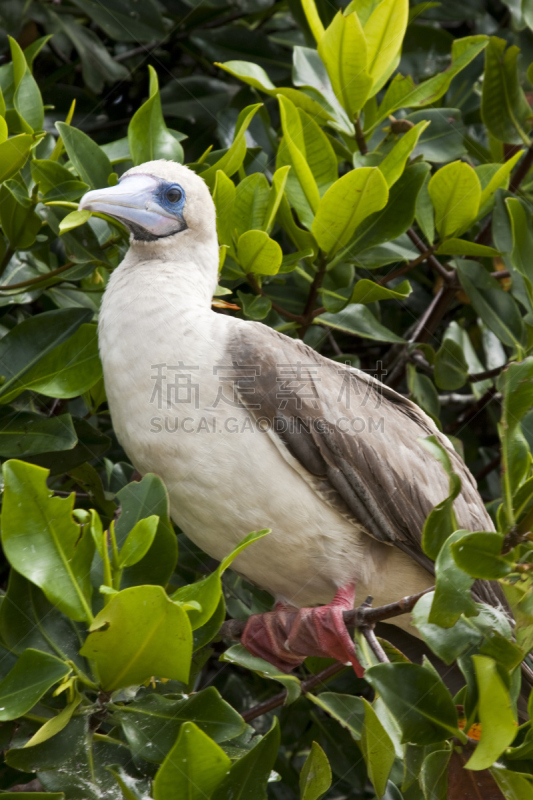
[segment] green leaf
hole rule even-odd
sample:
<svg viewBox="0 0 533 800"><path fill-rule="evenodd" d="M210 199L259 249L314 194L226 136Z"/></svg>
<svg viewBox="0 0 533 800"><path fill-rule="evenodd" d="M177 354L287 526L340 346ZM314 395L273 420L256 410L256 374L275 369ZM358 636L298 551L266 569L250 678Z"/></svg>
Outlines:
<svg viewBox="0 0 533 800"><path fill-rule="evenodd" d="M313 741L311 745L311 750L302 768L299 780L300 796L300 800L319 800L331 785L332 779L332 774L330 765L327 756L317 742Z"/></svg>
<svg viewBox="0 0 533 800"><path fill-rule="evenodd" d="M368 304L382 300L395 299L402 300L409 296L412 291L412 287L407 279L396 285L394 289L387 288L368 279L361 279L356 282L349 303L359 303Z"/></svg>
<svg viewBox="0 0 533 800"><path fill-rule="evenodd" d="M232 221L231 226L233 234L237 240L240 235L252 229L258 230L262 229L266 213L270 189L265 176L261 173L254 173L240 181L236 188L232 204L225 212L231 214Z"/></svg>
<svg viewBox="0 0 533 800"><path fill-rule="evenodd" d="M257 230L250 230L240 236L237 245L237 255L243 269L246 273L250 273L269 275L273 275L278 272L281 264L283 254L280 245L274 240L270 238L266 232Z"/></svg>
<svg viewBox="0 0 533 800"><path fill-rule="evenodd" d="M529 774L518 773L497 765L490 768L490 772L506 800L533 800L533 786L530 780Z"/></svg>
<svg viewBox="0 0 533 800"><path fill-rule="evenodd" d="M462 348L452 338L445 338L440 348L437 352L435 360L434 379L437 386L442 389L451 390L459 389L466 383L468 376L468 366L465 359Z"/></svg>
<svg viewBox="0 0 533 800"><path fill-rule="evenodd" d="M77 442L77 437L70 415L66 414L49 418L32 412L4 409L0 409L0 456L11 458L22 458L37 454L68 450L74 447Z"/></svg>
<svg viewBox="0 0 533 800"><path fill-rule="evenodd" d="M427 755L422 765L420 776L420 784L423 790L426 800L446 800L448 784L447 777L448 765L452 750L437 750Z"/></svg>
<svg viewBox="0 0 533 800"><path fill-rule="evenodd" d="M229 772L212 795L212 800L266 800L266 785L277 756L280 740L280 731L278 722L275 717L270 731L246 754L233 764Z"/></svg>
<svg viewBox="0 0 533 800"><path fill-rule="evenodd" d="M44 112L41 94L36 81L32 75L28 63L22 50L15 39L9 37L11 53L13 64L14 86L13 104L15 109L31 130L39 131L43 128Z"/></svg>
<svg viewBox="0 0 533 800"><path fill-rule="evenodd" d="M174 570L177 557L177 541L169 517L169 507L168 494L164 484L158 476L149 473L140 481L127 484L117 494L117 500L121 508L121 514L115 526L115 530L118 546L122 547L129 533L138 521L155 514L160 518L153 544L144 557L134 565L125 569L122 578L121 588L149 583L165 586Z"/></svg>
<svg viewBox="0 0 533 800"><path fill-rule="evenodd" d="M366 306L359 304L351 304L339 312L334 314L330 313L324 313L317 316L314 320L314 324L320 324L358 336L372 340L396 343L404 343L403 339L392 332L379 323L372 313Z"/></svg>
<svg viewBox="0 0 533 800"><path fill-rule="evenodd" d="M426 745L439 742L450 736L458 735L456 709L452 698L438 674L431 670L417 664L399 663L381 664L372 667L366 671L365 677L379 694L397 721L402 732L402 741Z"/></svg>
<svg viewBox="0 0 533 800"><path fill-rule="evenodd" d="M266 318L272 309L272 302L266 297L253 295L239 291L237 293L243 312L246 317L256 320L262 320Z"/></svg>
<svg viewBox="0 0 533 800"><path fill-rule="evenodd" d="M94 545L89 531L80 528L73 520L74 493L66 498L54 497L45 484L50 471L12 459L3 465L5 492L1 519L3 548L8 560L16 570L41 588L49 600L70 618L79 621L87 621L92 619L90 600L92 589L90 581L90 566L94 550Z"/></svg>
<svg viewBox="0 0 533 800"><path fill-rule="evenodd" d="M23 747L31 747L36 746L58 734L67 726L74 712L81 702L81 695L76 692L73 700L55 716L42 725L42 726L30 739Z"/></svg>
<svg viewBox="0 0 533 800"><path fill-rule="evenodd" d="M32 772L44 770L53 770L49 775L58 775L58 769L69 759L76 758L80 753L89 736L87 717L81 715L72 718L67 726L53 737L32 747L23 747L15 746L8 750L5 757L6 763L22 772ZM50 786L49 781L45 779L48 788L59 788L57 782Z"/></svg>
<svg viewBox="0 0 533 800"><path fill-rule="evenodd" d="M367 42L360 22L356 12L344 16L343 12L339 11L318 42L318 52L327 70L333 90L337 98L348 114L351 120L357 117L365 103L372 85L372 79L367 70Z"/></svg>
<svg viewBox="0 0 533 800"><path fill-rule="evenodd" d="M183 722L191 721L208 736L216 742L223 742L239 736L244 730L245 724L242 718L220 695L215 687L208 687L184 699L174 700L152 693L130 703L116 707L112 713L121 725L129 745L136 755L151 762L161 763L175 742Z"/></svg>
<svg viewBox="0 0 533 800"><path fill-rule="evenodd" d="M389 197L385 207L366 218L365 223L356 231L352 240L344 251L339 251L335 260L342 258L354 257L377 245L393 240L402 234L412 225L415 215L415 207L418 195L430 168L428 164L418 163L407 167L400 179L394 184L389 193Z"/></svg>
<svg viewBox="0 0 533 800"><path fill-rule="evenodd" d="M159 516L153 515L137 522L129 533L119 553L118 561L120 568L132 566L141 560L149 550L154 540L159 523Z"/></svg>
<svg viewBox="0 0 533 800"><path fill-rule="evenodd" d="M201 173L201 176L210 188L213 189L217 171L221 170L229 177L239 170L245 158L247 149L245 137L245 133L250 123L262 104L259 103L254 105L248 106L240 112L237 123L233 143L227 151L217 162Z"/></svg>
<svg viewBox="0 0 533 800"><path fill-rule="evenodd" d="M531 250L533 246L533 227L531 221L531 214L518 198L507 198L505 202L510 217L513 242L513 247L511 253L511 261L514 268L524 277L529 304L533 309L533 268L531 262Z"/></svg>
<svg viewBox="0 0 533 800"><path fill-rule="evenodd" d="M424 640L435 654L445 663L449 665L456 661L463 653L468 652L479 645L482 639L482 633L476 629L471 618L460 617L456 624L449 628L444 628L439 625L429 623L429 615L431 611L434 597L434 592L425 595L419 600L412 613L412 620Z"/></svg>
<svg viewBox="0 0 533 800"><path fill-rule="evenodd" d="M210 796L228 772L232 762L220 747L192 722L185 722L181 727L179 736L175 744L166 757L155 777L153 788L154 800L173 800L177 797L182 797L188 800L203 800Z"/></svg>
<svg viewBox="0 0 533 800"><path fill-rule="evenodd" d="M294 675L289 675L280 672L278 668L261 658L253 655L242 645L236 644L227 649L220 658L221 661L237 664L247 669L254 671L263 676L280 682L287 689L287 696L285 703L288 705L297 700L301 693L301 688L299 679Z"/></svg>
<svg viewBox="0 0 533 800"><path fill-rule="evenodd" d="M309 700L331 716L352 734L353 738L357 740L361 738L365 717L365 706L362 698L351 695L328 692L322 692L318 697L308 693L307 698Z"/></svg>
<svg viewBox="0 0 533 800"><path fill-rule="evenodd" d="M482 89L481 116L490 133L498 140L511 144L530 144L526 131L531 120L532 112L520 84L517 67L518 47L514 45L507 48L507 42L503 39L491 36L485 55L485 69Z"/></svg>
<svg viewBox="0 0 533 800"><path fill-rule="evenodd" d="M358 226L374 212L384 208L388 199L388 187L379 168L362 167L351 171L335 182L320 200L312 227L312 231L321 249L330 256L334 255L338 250L348 244Z"/></svg>
<svg viewBox="0 0 533 800"><path fill-rule="evenodd" d="M441 243L436 250L437 254L450 255L458 255L488 258L493 258L498 256L499 252L494 248L465 240L456 238L450 238Z"/></svg>
<svg viewBox="0 0 533 800"><path fill-rule="evenodd" d="M316 7L315 0L302 0L302 5L308 25L316 41L319 42L324 34L324 29Z"/></svg>
<svg viewBox="0 0 533 800"><path fill-rule="evenodd" d="M395 759L395 750L394 745L371 704L363 698L365 712L364 723L362 729L360 744L367 768L369 778L379 799L383 796L387 785L387 781Z"/></svg>
<svg viewBox="0 0 533 800"><path fill-rule="evenodd" d="M32 204L22 193L17 197L12 190L14 186L10 182L3 185L0 189L0 222L4 233L7 237L10 245L13 250L29 248L33 245L42 225L42 220L35 212ZM26 202L19 202L19 198Z"/></svg>
<svg viewBox="0 0 533 800"><path fill-rule="evenodd" d="M92 215L92 212L85 210L77 210L70 213L62 219L59 225L59 230L60 234L68 232L86 223Z"/></svg>
<svg viewBox="0 0 533 800"><path fill-rule="evenodd" d="M478 211L481 194L481 188L479 180L473 168L463 162L456 161L441 168L432 178L429 182L428 189L435 211L435 221L437 230L442 238L449 238L464 231L476 218Z"/></svg>
<svg viewBox="0 0 533 800"><path fill-rule="evenodd" d="M389 85L377 112L377 117L373 120L372 129L378 125L397 109L407 107L419 107L434 103L444 95L454 77L470 63L488 44L488 37L481 35L477 35L454 40L452 47L452 60L450 65L446 70L419 84L415 85L411 77L404 77L400 74L396 75Z"/></svg>
<svg viewBox="0 0 533 800"><path fill-rule="evenodd" d="M96 325L82 323L65 341L45 350L40 358L26 370L20 372L16 381L10 381L11 391L5 384L0 387L0 402L7 404L24 391L29 390L36 391L49 397L66 399L79 396L89 390L101 378L102 370L99 357ZM87 317L87 312L69 311L50 312L54 315L50 321L57 320L58 328L44 321L42 313L31 327L36 328L36 322L40 322L40 337L48 328L51 335L61 334L60 316L66 314L65 322ZM13 340L19 338L22 333L20 323L14 330ZM19 352L30 355L21 339L18 346ZM37 341L35 345L42 346L47 342Z"/></svg>
<svg viewBox="0 0 533 800"><path fill-rule="evenodd" d="M86 669L86 664L78 655L80 641L77 626L48 601L41 590L13 569L9 573L8 589L0 608L0 630L3 643L15 654L21 654L25 649L30 648L47 652L64 660L73 660L82 669Z"/></svg>
<svg viewBox="0 0 533 800"><path fill-rule="evenodd" d="M510 347L520 346L524 330L522 318L514 300L509 293L504 292L498 282L478 263L457 258L456 265L460 281L474 308L488 328L506 345Z"/></svg>
<svg viewBox="0 0 533 800"><path fill-rule="evenodd" d="M436 574L436 586L428 622L444 628L450 628L455 625L461 616L471 616L477 613L476 606L470 594L473 578L458 569L453 556L453 546L464 536L464 531L458 531L448 536L441 548L437 557L435 566Z"/></svg>
<svg viewBox="0 0 533 800"><path fill-rule="evenodd" d="M264 222L261 228L269 234L274 224L275 220L283 195L287 181L287 179L290 169L289 165L276 170L272 178L272 184L270 188L266 211L264 217Z"/></svg>
<svg viewBox="0 0 533 800"><path fill-rule="evenodd" d="M161 763L176 740L183 722L191 721L208 736L216 742L222 742L238 736L244 731L245 724L242 718L220 695L213 686L193 694L190 698L175 700L152 693L130 703L115 707L113 715L120 722L127 740L133 752L138 756L152 762Z"/></svg>
<svg viewBox="0 0 533 800"><path fill-rule="evenodd" d="M466 130L463 120L461 110L454 108L429 108L409 114L406 118L410 123L417 124L422 121L429 121L430 125L421 135L413 153L414 158L422 157L429 162L440 164L450 162L464 155L466 151L464 142L466 134Z"/></svg>
<svg viewBox="0 0 533 800"><path fill-rule="evenodd" d="M428 376L418 373L413 364L407 364L407 380L409 392L416 403L440 426L439 413L440 415L440 403L437 391L433 382Z"/></svg>
<svg viewBox="0 0 533 800"><path fill-rule="evenodd" d="M511 563L500 555L502 550L504 535L494 532L483 532L467 533L463 532L463 536L457 539L451 546L452 555L458 567L472 577L493 580L503 577L512 571Z"/></svg>
<svg viewBox="0 0 533 800"><path fill-rule="evenodd" d="M113 170L110 161L102 149L85 133L62 122L57 122L56 126L60 134L69 158L81 179L92 188L100 188L107 187L109 177Z"/></svg>
<svg viewBox="0 0 533 800"><path fill-rule="evenodd" d="M228 178L224 171L220 170L216 172L214 188L212 194L216 209L217 229L218 239L221 244L229 247L233 253L233 207L236 193L236 189L232 180Z"/></svg>
<svg viewBox="0 0 533 800"><path fill-rule="evenodd" d="M320 200L320 193L315 178L307 160L306 146L302 122L297 109L291 101L279 94L278 96L283 134L291 165L303 191L306 200L313 214L317 211Z"/></svg>
<svg viewBox="0 0 533 800"><path fill-rule="evenodd" d="M182 163L184 156L183 147L167 128L162 113L157 74L153 67L148 65L150 80L150 97L134 114L128 126L128 139L130 152L134 165L157 159L166 159Z"/></svg>
<svg viewBox="0 0 533 800"><path fill-rule="evenodd" d="M481 738L473 754L465 766L466 769L480 770L489 768L512 742L516 736L518 725L510 696L499 674L497 666L493 659L480 655L474 655L472 659L475 667L479 696L478 714L481 725Z"/></svg>
<svg viewBox="0 0 533 800"><path fill-rule="evenodd" d="M379 168L383 175L388 185L389 189L396 183L403 174L407 160L416 146L419 139L426 128L430 125L430 121L421 121L405 133L379 165Z"/></svg>
<svg viewBox="0 0 533 800"><path fill-rule="evenodd" d="M4 721L18 718L27 713L53 685L69 674L71 670L69 666L54 656L37 650L26 649L8 674L0 683L0 720Z"/></svg>
<svg viewBox="0 0 533 800"><path fill-rule="evenodd" d="M523 155L525 151L520 150L510 158L502 165L494 165L495 168L486 184L482 186L482 192L480 202L480 210L481 214L487 213L491 208L495 192L500 188L507 189L509 183L510 175L517 162Z"/></svg>
<svg viewBox="0 0 533 800"><path fill-rule="evenodd" d="M12 137L0 143L0 184L13 176L23 167L27 160L30 153L31 148L35 142L34 137L30 134L25 133Z"/></svg>
<svg viewBox="0 0 533 800"><path fill-rule="evenodd" d="M177 604L170 600L160 586L136 586L122 591L113 596L91 625L87 639L80 653L95 662L103 688L108 691L142 683L154 675L184 682L188 680L192 650L192 633L186 612Z"/></svg>
<svg viewBox="0 0 533 800"><path fill-rule="evenodd" d="M392 68L397 64L396 60L401 48L407 25L409 9L408 0L382 0L373 11L364 27L364 32L368 47L367 68L373 83L374 95L383 84L383 79L389 76Z"/></svg>
<svg viewBox="0 0 533 800"><path fill-rule="evenodd" d="M222 63L215 62L215 65L242 81L272 97L279 94L285 97L297 107L305 111L315 119L319 119L323 124L334 118L319 102L303 92L291 87L277 87L273 84L265 70L257 63L235 60Z"/></svg>

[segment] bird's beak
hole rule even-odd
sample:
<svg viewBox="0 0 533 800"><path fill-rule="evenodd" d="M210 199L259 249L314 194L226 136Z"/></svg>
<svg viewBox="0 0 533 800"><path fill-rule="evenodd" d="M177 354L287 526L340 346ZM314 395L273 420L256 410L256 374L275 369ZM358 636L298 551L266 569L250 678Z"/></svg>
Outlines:
<svg viewBox="0 0 533 800"><path fill-rule="evenodd" d="M137 239L153 240L174 234L185 229L187 226L181 214L173 214L164 209L157 200L157 192L160 184L156 177L144 174L135 174L122 178L116 186L89 191L82 197L78 209L104 213L121 221L129 228Z"/></svg>

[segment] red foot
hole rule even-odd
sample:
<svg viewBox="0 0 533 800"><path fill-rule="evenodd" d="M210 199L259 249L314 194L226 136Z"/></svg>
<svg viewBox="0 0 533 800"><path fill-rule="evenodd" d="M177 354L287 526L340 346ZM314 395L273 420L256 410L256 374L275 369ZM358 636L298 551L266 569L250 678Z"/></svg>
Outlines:
<svg viewBox="0 0 533 800"><path fill-rule="evenodd" d="M248 621L240 642L253 654L268 661L284 672L289 672L304 661L307 656L314 656L334 658L344 663L351 662L357 677L363 677L364 670L357 659L354 643L345 626L342 615L344 610L352 610L354 602L355 588L352 584L339 590L330 604L321 607L292 610L288 607L277 603L274 611L263 614L252 615Z"/></svg>

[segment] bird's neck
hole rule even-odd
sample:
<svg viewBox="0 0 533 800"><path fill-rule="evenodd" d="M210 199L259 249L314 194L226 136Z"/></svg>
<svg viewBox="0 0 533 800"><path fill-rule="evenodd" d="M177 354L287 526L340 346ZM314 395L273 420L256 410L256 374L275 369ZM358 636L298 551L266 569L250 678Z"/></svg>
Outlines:
<svg viewBox="0 0 533 800"><path fill-rule="evenodd" d="M192 231L185 231L175 236L153 242L132 241L130 248L124 260L113 275L113 282L129 282L140 290L143 285L172 297L173 305L184 312L207 311L211 310L211 301L217 285L219 257L216 234L207 241L195 237Z"/></svg>

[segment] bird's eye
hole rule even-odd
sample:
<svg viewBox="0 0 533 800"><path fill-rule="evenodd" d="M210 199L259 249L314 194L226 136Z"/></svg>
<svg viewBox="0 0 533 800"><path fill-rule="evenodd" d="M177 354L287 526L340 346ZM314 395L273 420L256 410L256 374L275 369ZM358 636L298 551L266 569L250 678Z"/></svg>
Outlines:
<svg viewBox="0 0 533 800"><path fill-rule="evenodd" d="M182 196L182 192L177 187L171 187L166 193L166 199L171 203L176 203L180 200Z"/></svg>

